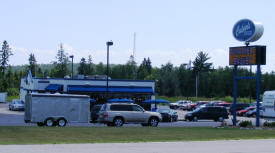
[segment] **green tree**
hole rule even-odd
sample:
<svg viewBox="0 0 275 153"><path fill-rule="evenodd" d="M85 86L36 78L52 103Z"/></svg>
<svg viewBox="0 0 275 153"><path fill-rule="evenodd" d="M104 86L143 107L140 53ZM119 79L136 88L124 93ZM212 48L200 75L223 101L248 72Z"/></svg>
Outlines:
<svg viewBox="0 0 275 153"><path fill-rule="evenodd" d="M178 87L178 79L176 74L175 73L175 69L171 63L169 61L166 65L162 65L160 71L160 76L161 76L159 81L160 91L160 95L163 95L171 97L173 96L177 96L179 92Z"/></svg>
<svg viewBox="0 0 275 153"><path fill-rule="evenodd" d="M95 70L94 69L94 65L92 61L92 57L90 54L88 57L87 73L88 75L92 75L96 72L94 72Z"/></svg>
<svg viewBox="0 0 275 153"><path fill-rule="evenodd" d="M192 71L190 69L186 69L186 65L182 64L181 64L179 68L177 70L177 74L179 81L179 86L180 94L183 96L189 97L193 96L193 92L195 88L194 83L193 83L195 80L193 76L192 75Z"/></svg>
<svg viewBox="0 0 275 153"><path fill-rule="evenodd" d="M8 66L8 68L6 76L7 88L11 88L15 87L14 80L14 75L12 71L12 67L10 66Z"/></svg>
<svg viewBox="0 0 275 153"><path fill-rule="evenodd" d="M28 58L29 62L29 67L28 65L29 69L30 71L31 69L32 76L36 76L36 74L37 62L33 53L32 52L29 56L29 60Z"/></svg>
<svg viewBox="0 0 275 153"><path fill-rule="evenodd" d="M149 58L148 59L144 58L137 71L137 78L140 79L144 80L146 77L146 76L151 75L152 69L151 62Z"/></svg>
<svg viewBox="0 0 275 153"><path fill-rule="evenodd" d="M51 76L50 73L50 72L47 68L43 73L43 77L46 77L44 78Z"/></svg>
<svg viewBox="0 0 275 153"><path fill-rule="evenodd" d="M196 76L196 97L198 96L199 80L200 72L208 72L210 69L212 65L212 63L207 63L207 59L208 60L211 58L207 56L209 55L208 54L201 51L200 51L193 62L193 71Z"/></svg>
<svg viewBox="0 0 275 153"><path fill-rule="evenodd" d="M125 66L125 72L126 74L125 79L136 79L137 71L137 65L135 61L133 56L131 55L129 60L127 62Z"/></svg>
<svg viewBox="0 0 275 153"><path fill-rule="evenodd" d="M105 75L106 74L106 66L103 65L103 63L101 62L99 64L96 65L96 74L98 74L98 75ZM110 68L110 71L111 71L111 68ZM110 66L111 67L111 66Z"/></svg>
<svg viewBox="0 0 275 153"><path fill-rule="evenodd" d="M78 68L78 73L83 75L87 75L88 73L88 66L86 62L86 59L85 58L81 58L80 64Z"/></svg>
<svg viewBox="0 0 275 153"><path fill-rule="evenodd" d="M41 67L38 66L36 76L39 77L43 77L44 76L42 71Z"/></svg>
<svg viewBox="0 0 275 153"><path fill-rule="evenodd" d="M148 57L145 64L148 74L151 74L152 72L152 67L150 58Z"/></svg>
<svg viewBox="0 0 275 153"><path fill-rule="evenodd" d="M8 43L5 39L2 45L2 50L0 50L0 70L2 74L4 74L6 69L8 65L9 59L9 57L13 55L11 51L11 48L10 48Z"/></svg>
<svg viewBox="0 0 275 153"><path fill-rule="evenodd" d="M57 61L54 62L54 68L51 73L52 76L55 77L62 77L62 78L67 75L69 74L68 64L69 62L67 52L66 54L63 48L63 45L61 44L56 57Z"/></svg>

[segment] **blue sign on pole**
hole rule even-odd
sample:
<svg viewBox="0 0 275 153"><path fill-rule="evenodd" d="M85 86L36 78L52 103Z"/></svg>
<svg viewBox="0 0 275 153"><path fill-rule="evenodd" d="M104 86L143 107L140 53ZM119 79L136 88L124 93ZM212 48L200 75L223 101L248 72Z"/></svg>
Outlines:
<svg viewBox="0 0 275 153"><path fill-rule="evenodd" d="M233 35L237 40L246 42L247 41L251 40L254 35L256 31L255 25L252 20L247 19L243 19L239 21L234 25L233 30Z"/></svg>
<svg viewBox="0 0 275 153"><path fill-rule="evenodd" d="M260 125L259 113L260 95L260 88L261 70L260 68L261 64L265 64L265 54L266 50L264 45L261 50L259 48L257 53L257 47L253 46L249 46L249 42L253 42L258 40L262 35L264 30L262 25L263 24L254 22L248 19L243 19L241 20L240 20L234 25L233 30L233 35L238 41L242 41L245 42L246 46L244 47L231 47L230 50L230 65L234 65L234 73L233 92L234 96L233 109L233 125L236 126L237 121L236 114L237 92L237 80L240 79L256 79L257 81L257 97L256 118L256 126L259 127ZM255 65L253 64L257 65L257 75L256 77L248 76L243 77L237 76L237 66L240 65Z"/></svg>

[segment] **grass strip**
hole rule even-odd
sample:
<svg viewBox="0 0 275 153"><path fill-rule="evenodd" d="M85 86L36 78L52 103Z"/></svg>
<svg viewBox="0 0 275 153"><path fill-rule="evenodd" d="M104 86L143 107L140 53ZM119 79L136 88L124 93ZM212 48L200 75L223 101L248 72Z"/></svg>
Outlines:
<svg viewBox="0 0 275 153"><path fill-rule="evenodd" d="M99 143L138 142L157 142L180 141L197 141L220 140L228 140L251 139L262 139L275 138L275 130L252 130L233 128L216 128L194 127L190 128L178 127L161 127L157 128L147 127L123 127L119 128L113 127L67 127L63 128L53 127L0 127L0 144L49 144L72 143Z"/></svg>

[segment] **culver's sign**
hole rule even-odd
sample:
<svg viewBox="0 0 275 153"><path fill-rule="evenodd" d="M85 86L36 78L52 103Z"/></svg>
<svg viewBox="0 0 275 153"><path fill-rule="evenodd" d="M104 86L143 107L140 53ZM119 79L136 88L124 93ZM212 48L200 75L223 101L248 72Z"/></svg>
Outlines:
<svg viewBox="0 0 275 153"><path fill-rule="evenodd" d="M264 30L263 25L260 23L258 23L248 19L244 19L240 20L234 25L233 30L233 35L238 41L251 42L257 41L262 35Z"/></svg>

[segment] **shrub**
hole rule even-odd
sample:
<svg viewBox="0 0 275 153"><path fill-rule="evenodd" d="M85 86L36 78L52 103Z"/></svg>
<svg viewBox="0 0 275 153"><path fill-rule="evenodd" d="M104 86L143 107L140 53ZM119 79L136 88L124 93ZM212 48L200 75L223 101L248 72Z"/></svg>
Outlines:
<svg viewBox="0 0 275 153"><path fill-rule="evenodd" d="M233 97L229 96L227 96L223 98L220 98L224 101L229 102L233 102L234 98L233 100Z"/></svg>
<svg viewBox="0 0 275 153"><path fill-rule="evenodd" d="M241 121L239 124L240 127L252 127L252 122L250 121Z"/></svg>
<svg viewBox="0 0 275 153"><path fill-rule="evenodd" d="M19 90L16 88L8 88L7 90L8 96L18 96L19 94Z"/></svg>
<svg viewBox="0 0 275 153"><path fill-rule="evenodd" d="M265 121L263 125L264 127L268 127L272 128L275 127L275 122L269 122Z"/></svg>

